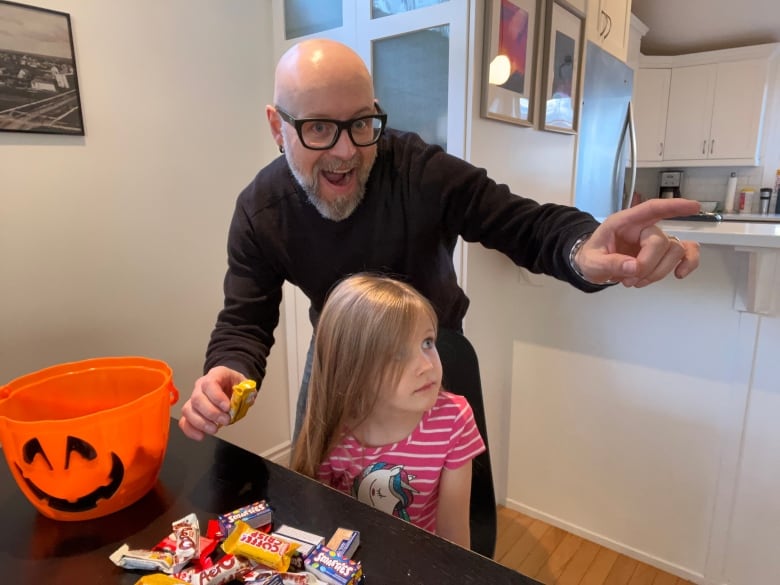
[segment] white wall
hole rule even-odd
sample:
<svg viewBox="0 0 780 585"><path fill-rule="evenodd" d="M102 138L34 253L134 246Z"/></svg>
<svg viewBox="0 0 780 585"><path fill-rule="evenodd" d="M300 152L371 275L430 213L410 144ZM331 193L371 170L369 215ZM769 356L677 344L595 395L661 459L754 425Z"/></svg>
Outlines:
<svg viewBox="0 0 780 585"><path fill-rule="evenodd" d="M71 14L86 133L83 138L0 132L0 383L54 363L108 355L144 355L167 361L172 366L183 405L200 373L207 341L222 301L221 287L226 265L226 235L236 195L275 154L262 109L272 96L270 3L253 0L110 0L39 0L34 4ZM284 324L279 329L263 396L248 420L222 434L259 452L288 439L287 417L267 415L287 411Z"/></svg>
<svg viewBox="0 0 780 585"><path fill-rule="evenodd" d="M495 488L499 502L503 502L506 492L512 365L512 343L516 336L517 308L524 304L524 290L550 277L533 275L517 267L503 255L471 243L467 248L466 290L471 303L463 328L479 354ZM470 57L474 60L470 82L471 92L469 108L471 125L467 147L467 159L477 166L486 168L495 180L509 185L514 193L530 197L538 201L571 204L573 200L573 168L575 149L575 136L541 131L480 117L480 101L482 65L481 54L483 31L483 4L471 2L471 36L477 49Z"/></svg>

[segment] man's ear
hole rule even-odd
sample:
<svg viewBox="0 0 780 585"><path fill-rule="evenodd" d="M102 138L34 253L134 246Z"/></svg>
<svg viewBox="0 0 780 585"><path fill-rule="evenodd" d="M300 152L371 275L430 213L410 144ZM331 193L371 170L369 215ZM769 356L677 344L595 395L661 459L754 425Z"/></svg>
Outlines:
<svg viewBox="0 0 780 585"><path fill-rule="evenodd" d="M266 109L266 115L272 136L277 145L281 147L283 143L283 140L281 127L282 121L280 117L273 106L267 104Z"/></svg>

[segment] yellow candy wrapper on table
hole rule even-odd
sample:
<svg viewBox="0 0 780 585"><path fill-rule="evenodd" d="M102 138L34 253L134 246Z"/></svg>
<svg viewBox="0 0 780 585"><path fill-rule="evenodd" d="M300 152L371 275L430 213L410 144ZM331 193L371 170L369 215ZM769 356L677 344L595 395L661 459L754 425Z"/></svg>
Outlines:
<svg viewBox="0 0 780 585"><path fill-rule="evenodd" d="M257 394L256 381L247 379L233 386L230 403L229 413L231 421L230 425L244 417L256 399Z"/></svg>
<svg viewBox="0 0 780 585"><path fill-rule="evenodd" d="M171 576L159 573L142 576L134 585L177 585L182 584L186 585L188 582Z"/></svg>

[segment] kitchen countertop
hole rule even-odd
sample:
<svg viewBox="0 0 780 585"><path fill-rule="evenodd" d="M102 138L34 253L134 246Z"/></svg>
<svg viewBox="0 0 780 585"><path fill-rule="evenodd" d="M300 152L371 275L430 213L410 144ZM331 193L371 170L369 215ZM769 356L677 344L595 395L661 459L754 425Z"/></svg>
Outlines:
<svg viewBox="0 0 780 585"><path fill-rule="evenodd" d="M682 239L693 240L703 244L761 248L780 249L780 223L762 222L726 221L716 222L673 220L659 222L659 227L669 234L674 235Z"/></svg>
<svg viewBox="0 0 780 585"><path fill-rule="evenodd" d="M762 315L780 316L780 255L780 223L760 222L724 221L717 222L703 221L668 220L658 224L664 232L684 240L692 240L704 245L731 246L735 252L746 254L746 261L741 264L742 268L736 278L737 293L733 304L736 310Z"/></svg>
<svg viewBox="0 0 780 585"><path fill-rule="evenodd" d="M780 223L780 214L774 213L765 215L753 213L748 214L742 213L743 214L731 213L721 213L723 221L754 222L769 222Z"/></svg>

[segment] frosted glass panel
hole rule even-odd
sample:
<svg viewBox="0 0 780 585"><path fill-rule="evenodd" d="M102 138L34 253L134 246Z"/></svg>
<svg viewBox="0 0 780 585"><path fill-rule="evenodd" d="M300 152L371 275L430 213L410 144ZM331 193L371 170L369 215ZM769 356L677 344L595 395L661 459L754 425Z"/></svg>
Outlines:
<svg viewBox="0 0 780 585"><path fill-rule="evenodd" d="M285 39L291 39L308 35L335 28L341 27L343 23L342 0L284 0Z"/></svg>
<svg viewBox="0 0 780 585"><path fill-rule="evenodd" d="M446 150L447 144L449 46L449 24L413 32L373 42L373 72L377 97L382 107L388 114L388 127L416 132L429 143L439 144Z"/></svg>
<svg viewBox="0 0 780 585"><path fill-rule="evenodd" d="M442 3L450 0L373 0L372 7L372 18L376 19L382 17L401 13Z"/></svg>

